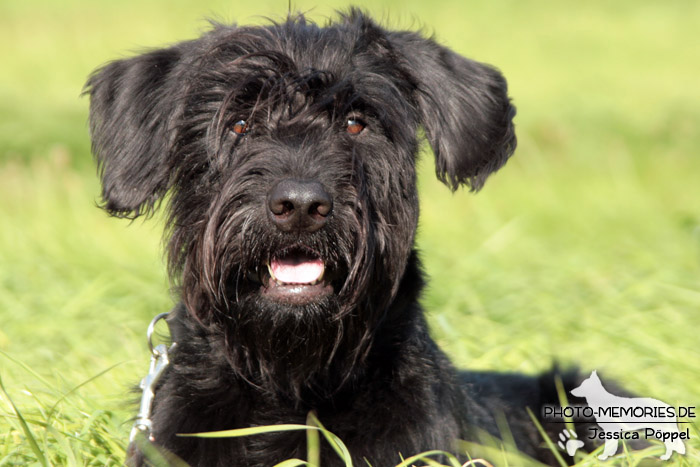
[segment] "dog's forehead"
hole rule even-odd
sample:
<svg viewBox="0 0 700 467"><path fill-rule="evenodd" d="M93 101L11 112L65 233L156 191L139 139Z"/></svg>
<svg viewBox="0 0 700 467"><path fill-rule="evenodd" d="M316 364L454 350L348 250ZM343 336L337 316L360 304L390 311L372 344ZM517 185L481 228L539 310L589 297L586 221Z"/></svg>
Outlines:
<svg viewBox="0 0 700 467"><path fill-rule="evenodd" d="M396 72L395 56L387 51L389 42L386 37L386 31L376 25L370 28L351 23L336 23L321 26L298 19L291 19L284 23L254 27L239 27L223 26L214 34L215 40L208 55L219 63L233 65L228 68L233 73L243 73L252 71L244 64L260 63L268 59L269 72L278 71L289 75L296 74L307 74L310 70L327 73L327 77L332 77L360 81L367 75L392 74ZM326 84L336 80L326 80Z"/></svg>
<svg viewBox="0 0 700 467"><path fill-rule="evenodd" d="M335 121L352 112L378 119L384 125L411 115L411 99L415 85L392 49L388 32L379 26L342 22L321 26L296 18L282 23L263 26L218 26L196 44L190 55L195 75L183 79L188 95L187 108L202 109L202 102L208 102L207 109L216 109L222 121L255 120L259 126L262 120L271 128L280 123L286 125L301 121L298 117L314 115L314 121L322 125L326 116Z"/></svg>

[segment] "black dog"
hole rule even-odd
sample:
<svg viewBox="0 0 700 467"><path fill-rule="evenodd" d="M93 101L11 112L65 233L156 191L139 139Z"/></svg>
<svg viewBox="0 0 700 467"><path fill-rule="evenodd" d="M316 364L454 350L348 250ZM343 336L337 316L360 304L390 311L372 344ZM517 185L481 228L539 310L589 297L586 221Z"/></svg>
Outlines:
<svg viewBox="0 0 700 467"><path fill-rule="evenodd" d="M354 10L322 28L299 16L264 27L215 26L204 37L106 65L91 76L85 88L91 99L90 129L103 184L104 208L114 216L132 218L150 214L168 192L170 274L178 282L182 301L168 319L177 345L156 391L152 415L154 443L196 466L270 466L287 458L306 456L305 432L210 440L176 435L282 423L304 423L310 410L349 447L356 465L391 466L408 456L430 449L452 450L455 438L476 440L475 428L499 435L497 417L504 412L519 450L545 460L550 454L526 411L558 400L551 376L536 379L517 375L458 374L431 338L418 299L424 282L414 244L418 215L415 162L419 147L416 130L421 126L436 157L438 177L454 190L461 184L478 191L489 174L503 166L515 149L514 113L503 76L493 68L462 57L415 33L384 30L359 11ZM323 465L337 465L339 460L326 445ZM132 464L146 462L138 449L133 449Z"/></svg>

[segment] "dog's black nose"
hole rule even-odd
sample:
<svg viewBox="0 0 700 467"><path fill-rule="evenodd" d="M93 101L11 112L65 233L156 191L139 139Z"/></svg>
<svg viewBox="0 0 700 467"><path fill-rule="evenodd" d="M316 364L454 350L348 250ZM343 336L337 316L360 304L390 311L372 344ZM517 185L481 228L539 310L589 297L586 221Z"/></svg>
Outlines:
<svg viewBox="0 0 700 467"><path fill-rule="evenodd" d="M304 181L285 179L276 184L269 193L268 200L268 207L271 220L280 230L287 232L295 230L313 232L319 229L325 224L327 217L332 212L332 199L320 183L313 181Z"/></svg>

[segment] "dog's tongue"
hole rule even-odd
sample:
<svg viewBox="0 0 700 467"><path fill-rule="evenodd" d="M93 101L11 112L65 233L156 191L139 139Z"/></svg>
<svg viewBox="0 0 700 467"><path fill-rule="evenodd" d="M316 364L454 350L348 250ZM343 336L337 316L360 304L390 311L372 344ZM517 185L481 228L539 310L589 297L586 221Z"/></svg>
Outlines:
<svg viewBox="0 0 700 467"><path fill-rule="evenodd" d="M323 260L306 255L293 255L282 258L275 258L270 263L270 269L273 276L277 281L289 284L300 284L313 283L317 281L322 277L324 270L324 265Z"/></svg>

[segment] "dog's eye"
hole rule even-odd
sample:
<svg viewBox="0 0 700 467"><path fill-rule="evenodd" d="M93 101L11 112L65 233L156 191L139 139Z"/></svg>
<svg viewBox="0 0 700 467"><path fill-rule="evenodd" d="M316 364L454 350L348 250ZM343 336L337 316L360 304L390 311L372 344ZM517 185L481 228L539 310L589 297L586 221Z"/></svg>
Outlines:
<svg viewBox="0 0 700 467"><path fill-rule="evenodd" d="M232 131L236 134L242 136L248 133L249 131L249 127L248 123L244 120L240 120L233 124Z"/></svg>
<svg viewBox="0 0 700 467"><path fill-rule="evenodd" d="M364 129L365 127L364 123L359 120L355 119L348 119L346 128L348 133L352 135L357 135L361 133Z"/></svg>

